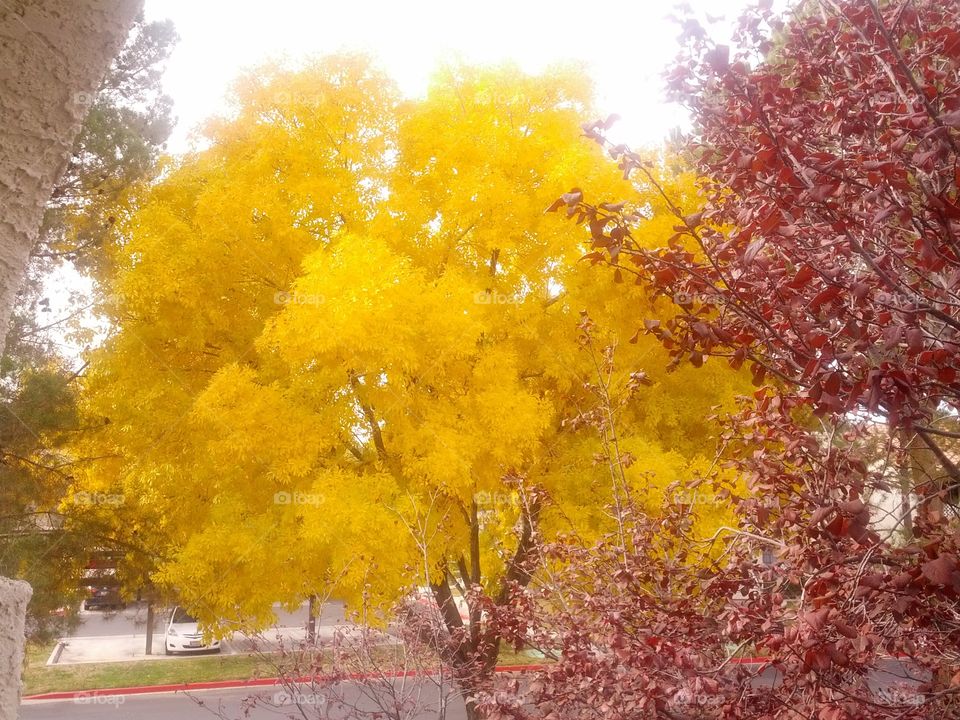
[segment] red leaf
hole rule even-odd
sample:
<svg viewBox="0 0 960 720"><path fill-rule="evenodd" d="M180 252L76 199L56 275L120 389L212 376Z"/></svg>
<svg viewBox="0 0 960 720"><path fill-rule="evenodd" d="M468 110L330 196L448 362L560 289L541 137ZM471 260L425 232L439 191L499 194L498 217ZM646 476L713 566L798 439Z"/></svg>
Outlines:
<svg viewBox="0 0 960 720"><path fill-rule="evenodd" d="M818 295L814 297L810 304L811 309L818 310L824 305L839 296L840 292L840 287L832 285L821 291Z"/></svg>
<svg viewBox="0 0 960 720"><path fill-rule="evenodd" d="M842 383L842 377L838 372L833 372L828 375L822 384L822 389L831 395L837 395L841 389Z"/></svg>
<svg viewBox="0 0 960 720"><path fill-rule="evenodd" d="M817 525L826 517L834 511L833 506L823 506L815 510L810 519L810 526L812 527Z"/></svg>
<svg viewBox="0 0 960 720"><path fill-rule="evenodd" d="M924 332L919 328L914 327L907 330L906 335L908 350L913 354L919 353L923 349L924 339Z"/></svg>
<svg viewBox="0 0 960 720"><path fill-rule="evenodd" d="M764 218L760 225L761 232L769 232L776 228L780 225L782 219L782 215L779 210L774 210Z"/></svg>
<svg viewBox="0 0 960 720"><path fill-rule="evenodd" d="M859 633L856 629L840 620L837 620L834 624L839 633L850 639L855 639L859 637Z"/></svg>
<svg viewBox="0 0 960 720"><path fill-rule="evenodd" d="M842 513L843 512L852 515L858 515L864 511L866 506L861 500L857 499L856 500L841 502L838 506Z"/></svg>
<svg viewBox="0 0 960 720"><path fill-rule="evenodd" d="M948 586L958 584L957 569L957 564L956 559L946 553L926 563L922 567L922 574L932 583L939 586Z"/></svg>
<svg viewBox="0 0 960 720"><path fill-rule="evenodd" d="M654 278L658 285L663 286L675 281L677 278L676 272L671 268L666 268L656 271L654 274Z"/></svg>
<svg viewBox="0 0 960 720"><path fill-rule="evenodd" d="M949 127L960 128L960 110L956 110L940 116L940 121Z"/></svg>
<svg viewBox="0 0 960 720"><path fill-rule="evenodd" d="M729 67L729 60L730 48L725 45L718 45L705 54L704 59L717 74L723 74Z"/></svg>
<svg viewBox="0 0 960 720"><path fill-rule="evenodd" d="M608 212L614 213L618 213L622 211L626 205L625 201L613 204L609 203L601 203L599 207L604 210Z"/></svg>
<svg viewBox="0 0 960 720"><path fill-rule="evenodd" d="M744 254L743 259L744 264L748 265L752 263L758 253L765 243L764 239L757 239L750 244Z"/></svg>
<svg viewBox="0 0 960 720"><path fill-rule="evenodd" d="M804 622L811 627L814 631L818 631L822 629L826 623L829 613L829 608L823 608L815 611L804 613L803 618Z"/></svg>

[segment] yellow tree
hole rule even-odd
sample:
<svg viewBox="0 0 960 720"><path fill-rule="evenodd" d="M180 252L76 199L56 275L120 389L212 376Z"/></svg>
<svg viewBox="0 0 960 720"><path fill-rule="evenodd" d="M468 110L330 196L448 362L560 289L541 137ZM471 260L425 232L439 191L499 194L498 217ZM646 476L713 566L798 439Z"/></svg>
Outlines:
<svg viewBox="0 0 960 720"><path fill-rule="evenodd" d="M595 402L591 387L604 360L581 342L580 312L589 308L597 334L617 348L618 366L627 369L604 379L610 393L629 394L614 418L629 486L656 495L673 482L693 477L714 453L710 408L731 403L743 379L723 366L667 373L665 352L653 337L631 341L640 308L658 314L644 288L597 284L571 227L544 209L575 180L607 198L634 193L655 239L673 224L654 194L626 186L618 170L580 138L579 124L591 116L591 86L574 67L529 77L511 67L489 70L456 67L439 73L424 100L400 102L391 83L360 57L325 59L297 72L262 71L240 82L236 118L210 124L208 149L172 165L162 181L133 195L118 215L109 305L116 331L92 357L84 394L88 414L110 420L88 441L116 459L77 481L115 490L136 507L164 552L154 577L209 621L259 625L271 621L273 601L295 603L332 585L349 602L365 597L387 606L418 584L429 585L451 642L440 648L465 682L492 669L499 641L486 631L476 602L464 624L451 598L458 586L503 602L511 582L527 582L526 563L537 536L600 532L612 494L611 479L592 432L565 421ZM703 512L701 523L716 524L725 507ZM674 190L692 191L681 177Z"/></svg>

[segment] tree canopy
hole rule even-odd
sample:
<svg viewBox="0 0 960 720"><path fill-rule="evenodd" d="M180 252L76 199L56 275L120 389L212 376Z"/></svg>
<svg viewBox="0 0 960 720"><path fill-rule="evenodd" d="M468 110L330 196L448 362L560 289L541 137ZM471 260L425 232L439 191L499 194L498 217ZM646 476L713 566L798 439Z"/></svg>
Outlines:
<svg viewBox="0 0 960 720"><path fill-rule="evenodd" d="M353 603L364 595L386 603L401 597L413 583L477 585L495 598L515 573L525 531L595 533L606 526L612 483L592 429L563 422L594 401L592 384L604 359L580 341L580 312L589 307L593 324L637 372L606 377L610 394L634 398L617 409L628 482L659 495L674 481L694 478L714 456L712 407L730 407L744 377L723 366L667 374L664 351L652 337L631 342L639 306L654 314L660 306L640 287L596 282L569 228L543 212L559 190L576 180L602 194L618 194L628 188L617 169L580 138L579 126L592 113L590 84L572 67L529 77L510 67L488 71L456 66L439 73L424 100L401 100L391 81L361 57L324 58L296 71L267 67L237 84L235 115L208 125L209 148L168 166L161 181L138 188L118 210L110 261L116 269L102 303L116 330L93 355L84 383L84 412L101 430L83 440L82 452L112 457L78 475L77 488L122 494L124 508L94 508L166 549L155 575L208 621L270 621L273 601L297 602L332 583ZM636 188L648 201L646 224L654 238L673 222L652 188ZM724 502L703 503L697 523L709 528L729 511ZM679 196L691 191L689 177L667 180ZM522 499L536 488L536 508Z"/></svg>

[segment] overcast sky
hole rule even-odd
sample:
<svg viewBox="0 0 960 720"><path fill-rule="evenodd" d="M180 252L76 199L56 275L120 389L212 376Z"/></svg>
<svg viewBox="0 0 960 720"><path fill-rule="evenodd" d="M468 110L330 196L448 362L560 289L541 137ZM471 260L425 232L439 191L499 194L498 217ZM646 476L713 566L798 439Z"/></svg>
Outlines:
<svg viewBox="0 0 960 720"><path fill-rule="evenodd" d="M178 122L167 148L175 154L188 149L190 131L208 117L224 110L227 88L242 71L270 59L287 57L291 60L345 50L363 50L375 57L409 97L422 96L435 69L445 61L456 60L487 64L512 61L528 72L537 72L556 62L582 61L597 85L599 111L604 115L615 112L623 118L610 135L616 141L639 145L655 143L685 120L681 110L663 103L661 73L676 54L678 29L669 19L675 1L653 0L487 0L467 3L451 0L267 0L146 0L147 19L172 19L180 36L164 76L165 91L172 97ZM66 288L89 291L89 283L66 266L50 281L51 319L70 314ZM733 20L750 0L687 0L696 11ZM709 27L721 39L728 24L723 22ZM75 356L79 348L64 340L66 354Z"/></svg>
<svg viewBox="0 0 960 720"><path fill-rule="evenodd" d="M437 64L456 58L478 63L517 62L524 70L535 72L560 60L584 61L597 85L600 110L623 116L616 139L638 144L655 142L684 120L681 111L662 102L660 73L676 51L677 28L667 19L675 2L659 0L549 0L487 0L469 3L452 0L266 0L146 0L147 19L172 18L181 37L165 75L166 90L173 98L179 122L168 148L177 153L188 147L189 130L222 108L226 88L243 69L271 58L325 54L343 50L364 50L375 56L409 96L422 95ZM694 8L733 19L746 4L747 0L688 0Z"/></svg>

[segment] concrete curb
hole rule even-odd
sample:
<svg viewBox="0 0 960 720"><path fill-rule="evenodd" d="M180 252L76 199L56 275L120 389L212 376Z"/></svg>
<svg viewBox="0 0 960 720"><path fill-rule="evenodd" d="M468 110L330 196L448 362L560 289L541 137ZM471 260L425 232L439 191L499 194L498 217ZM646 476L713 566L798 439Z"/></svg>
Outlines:
<svg viewBox="0 0 960 720"><path fill-rule="evenodd" d="M95 689L80 691L60 691L24 696L22 701L66 700L119 695L135 695L156 693L183 692L217 689L228 689L279 686L285 685L279 678L263 678L247 680L231 680L117 688ZM519 673L532 672L543 669L548 666L541 664L497 666L494 670L498 673ZM413 677L422 673L415 671L398 671L374 675L357 674L344 676L341 680L360 680L372 677ZM734 658L730 662L738 664L762 664L768 660L764 658ZM320 680L324 678L299 677L285 682L307 683L315 679Z"/></svg>
<svg viewBox="0 0 960 720"><path fill-rule="evenodd" d="M66 642L62 639L57 642L46 663L47 666L56 665L61 655L66 644Z"/></svg>

